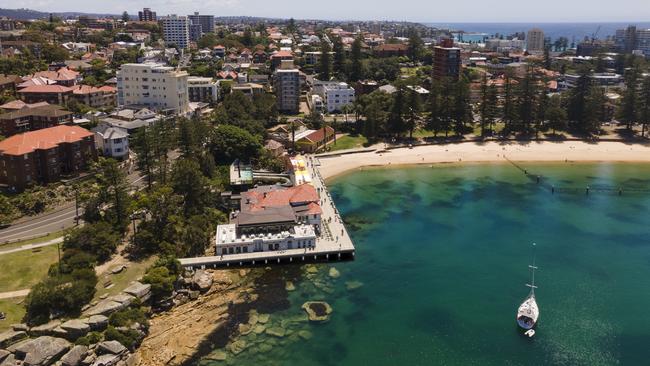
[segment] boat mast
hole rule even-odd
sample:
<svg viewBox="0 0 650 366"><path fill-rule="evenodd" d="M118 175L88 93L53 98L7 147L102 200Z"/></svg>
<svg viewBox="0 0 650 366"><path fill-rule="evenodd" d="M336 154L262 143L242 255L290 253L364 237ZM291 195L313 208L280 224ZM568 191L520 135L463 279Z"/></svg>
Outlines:
<svg viewBox="0 0 650 366"><path fill-rule="evenodd" d="M532 265L528 265L531 271L531 283L525 285L531 288L531 295L534 295L534 291L537 286L535 286L535 270L538 268L535 266L536 254L536 243L533 243L533 256Z"/></svg>

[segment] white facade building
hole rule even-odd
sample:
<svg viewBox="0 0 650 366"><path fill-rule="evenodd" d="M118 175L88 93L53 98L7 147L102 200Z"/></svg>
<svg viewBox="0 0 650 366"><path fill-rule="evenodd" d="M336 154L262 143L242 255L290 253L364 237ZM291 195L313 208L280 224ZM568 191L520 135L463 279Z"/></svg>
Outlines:
<svg viewBox="0 0 650 366"><path fill-rule="evenodd" d="M156 111L163 111L181 114L189 113L188 80L188 73L184 71L179 71L174 68L155 63L147 63L143 64L124 64L117 73L118 101L118 106L143 106Z"/></svg>
<svg viewBox="0 0 650 366"><path fill-rule="evenodd" d="M346 83L342 82L318 81L314 81L313 92L322 98L324 109L327 113L338 112L342 111L343 107L354 103L355 99L355 90Z"/></svg>
<svg viewBox="0 0 650 366"><path fill-rule="evenodd" d="M188 76L188 84L189 100L192 102L207 102L205 103L216 102L219 100L219 95L220 85L218 81L216 81L209 77Z"/></svg>
<svg viewBox="0 0 650 366"><path fill-rule="evenodd" d="M129 147L128 134L125 130L111 126L107 124L102 124L92 129L95 135L95 143L97 150L101 152L104 156L111 157L118 159L124 159L128 157L129 153Z"/></svg>
<svg viewBox="0 0 650 366"><path fill-rule="evenodd" d="M166 17L162 17L161 19L163 35L166 45L176 45L179 49L184 49L188 48L190 39L190 20L184 16L178 16L174 14Z"/></svg>
<svg viewBox="0 0 650 366"><path fill-rule="evenodd" d="M234 224L226 224L224 225L218 225L216 237L216 255L223 255L255 252L284 250L302 248L311 248L315 246L316 240L316 235L313 226L309 225L296 225L288 230L277 232L242 234L237 234L237 226Z"/></svg>

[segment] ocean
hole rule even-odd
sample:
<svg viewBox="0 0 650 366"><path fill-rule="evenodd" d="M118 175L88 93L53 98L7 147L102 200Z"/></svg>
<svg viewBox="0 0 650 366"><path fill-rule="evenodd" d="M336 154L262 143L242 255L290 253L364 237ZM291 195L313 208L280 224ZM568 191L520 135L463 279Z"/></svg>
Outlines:
<svg viewBox="0 0 650 366"><path fill-rule="evenodd" d="M241 341L236 348L227 346L203 357L199 365L299 365L303 366L392 365L647 365L650 336L650 182L650 165L624 164L521 164L533 175L542 175L540 182L508 164L487 164L378 169L369 169L342 176L328 184L358 250L354 261L308 266L273 267L265 271L285 280L291 280L295 290L289 291L282 309L271 313L268 322L257 325L250 334L232 339ZM527 295L532 242L537 243L537 297L541 312L535 338L523 337L515 322L516 308ZM308 323L300 305L310 300L324 300L334 308L328 323Z"/></svg>
<svg viewBox="0 0 650 366"><path fill-rule="evenodd" d="M545 31L545 36L554 40L560 37L567 37L570 41L574 40L578 42L598 31L597 38L604 39L609 35L614 36L617 29L623 29L630 25L635 25L639 28L650 28L650 22L640 22L624 23L605 22L601 23L423 23L429 26L473 33L485 33L491 36L498 33L506 36L518 32L527 32L529 29L537 27ZM467 40L467 34L464 38Z"/></svg>

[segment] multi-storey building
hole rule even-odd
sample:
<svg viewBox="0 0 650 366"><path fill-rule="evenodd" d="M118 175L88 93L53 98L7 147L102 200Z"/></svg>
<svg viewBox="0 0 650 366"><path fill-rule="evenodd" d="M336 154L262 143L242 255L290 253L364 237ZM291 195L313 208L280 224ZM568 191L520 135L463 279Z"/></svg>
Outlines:
<svg viewBox="0 0 650 366"><path fill-rule="evenodd" d="M544 31L538 28L534 28L529 30L527 34L527 45L526 47L528 52L540 52L544 51Z"/></svg>
<svg viewBox="0 0 650 366"><path fill-rule="evenodd" d="M105 156L112 157L118 159L125 159L129 153L129 143L128 139L129 135L124 129L113 127L107 124L101 124L91 130L95 135L95 140L96 148Z"/></svg>
<svg viewBox="0 0 650 366"><path fill-rule="evenodd" d="M0 135L7 137L15 134L47 128L63 124L72 124L73 118L73 113L65 110L61 106L45 104L45 105L34 107L27 107L6 113L0 115Z"/></svg>
<svg viewBox="0 0 650 366"><path fill-rule="evenodd" d="M140 23L141 22L153 22L157 21L157 19L156 12L152 12L150 8L143 8L143 10L138 13Z"/></svg>
<svg viewBox="0 0 650 366"><path fill-rule="evenodd" d="M73 94L73 88L59 85L32 85L21 89L17 92L26 103L31 103L46 102L50 104L56 104L65 105Z"/></svg>
<svg viewBox="0 0 650 366"><path fill-rule="evenodd" d="M273 88L276 96L277 108L280 112L292 114L298 113L299 109L300 91L300 73L298 69L294 67L293 61L290 60L282 61L281 66L275 70Z"/></svg>
<svg viewBox="0 0 650 366"><path fill-rule="evenodd" d="M73 88L72 98L78 102L94 108L111 108L116 106L116 98L117 90L113 87L109 86L95 87L87 85L78 85Z"/></svg>
<svg viewBox="0 0 650 366"><path fill-rule="evenodd" d="M636 50L641 51L646 57L650 57L650 29L639 29L635 26L629 26L625 29L620 29L616 31L615 40L615 45L619 52L627 53L631 53Z"/></svg>
<svg viewBox="0 0 650 366"><path fill-rule="evenodd" d="M163 31L163 37L167 45L174 45L180 49L184 49L188 48L190 39L190 22L188 18L184 16L179 16L174 14L161 18L161 22Z"/></svg>
<svg viewBox="0 0 650 366"><path fill-rule="evenodd" d="M201 33L198 38L200 38L202 34L214 32L214 24L215 24L213 15L200 15L197 11L192 15L188 15L190 22L195 25L200 25Z"/></svg>
<svg viewBox="0 0 650 366"><path fill-rule="evenodd" d="M219 97L219 82L215 81L211 78L207 77L202 77L190 76L187 81L188 83L188 93L190 102L204 102L209 103L218 101Z"/></svg>
<svg viewBox="0 0 650 366"><path fill-rule="evenodd" d="M0 142L0 182L17 191L22 191L27 187L37 183L48 183L57 181L63 176L74 175L87 168L91 161L95 160L97 156L93 134L89 131L77 126L62 125L12 136Z"/></svg>
<svg viewBox="0 0 650 366"><path fill-rule="evenodd" d="M188 73L174 68L155 63L146 63L144 64L124 64L117 73L118 93L118 106L127 106L146 107L153 110L178 114L184 114L189 112L188 83Z"/></svg>
<svg viewBox="0 0 650 366"><path fill-rule="evenodd" d="M323 108L327 113L337 112L341 112L344 106L353 104L355 99L355 90L346 83L333 81L315 81L313 87L313 92L322 98Z"/></svg>
<svg viewBox="0 0 650 366"><path fill-rule="evenodd" d="M448 39L443 41L441 45L434 47L433 78L439 80L445 78L449 78L455 80L459 79L461 67L461 49L453 46L453 41Z"/></svg>

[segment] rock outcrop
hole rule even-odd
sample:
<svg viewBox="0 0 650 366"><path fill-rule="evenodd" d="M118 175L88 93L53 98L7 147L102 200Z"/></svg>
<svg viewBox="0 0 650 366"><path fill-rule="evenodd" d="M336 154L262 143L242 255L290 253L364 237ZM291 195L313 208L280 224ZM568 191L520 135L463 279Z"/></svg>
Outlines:
<svg viewBox="0 0 650 366"><path fill-rule="evenodd" d="M24 342L15 348L14 355L16 359L21 360L23 365L28 366L41 366L53 364L71 348L71 344L67 340L60 338L56 338L48 336L43 336Z"/></svg>
<svg viewBox="0 0 650 366"><path fill-rule="evenodd" d="M328 321L329 317L333 310L330 305L326 302L322 301L311 301L303 304L302 307L308 315L310 321L321 322Z"/></svg>
<svg viewBox="0 0 650 366"><path fill-rule="evenodd" d="M0 334L0 348L4 348L9 346L27 337L27 333L23 331L9 330Z"/></svg>
<svg viewBox="0 0 650 366"><path fill-rule="evenodd" d="M79 366L84 358L88 355L88 347L80 345L75 346L62 357L61 362L61 366Z"/></svg>

